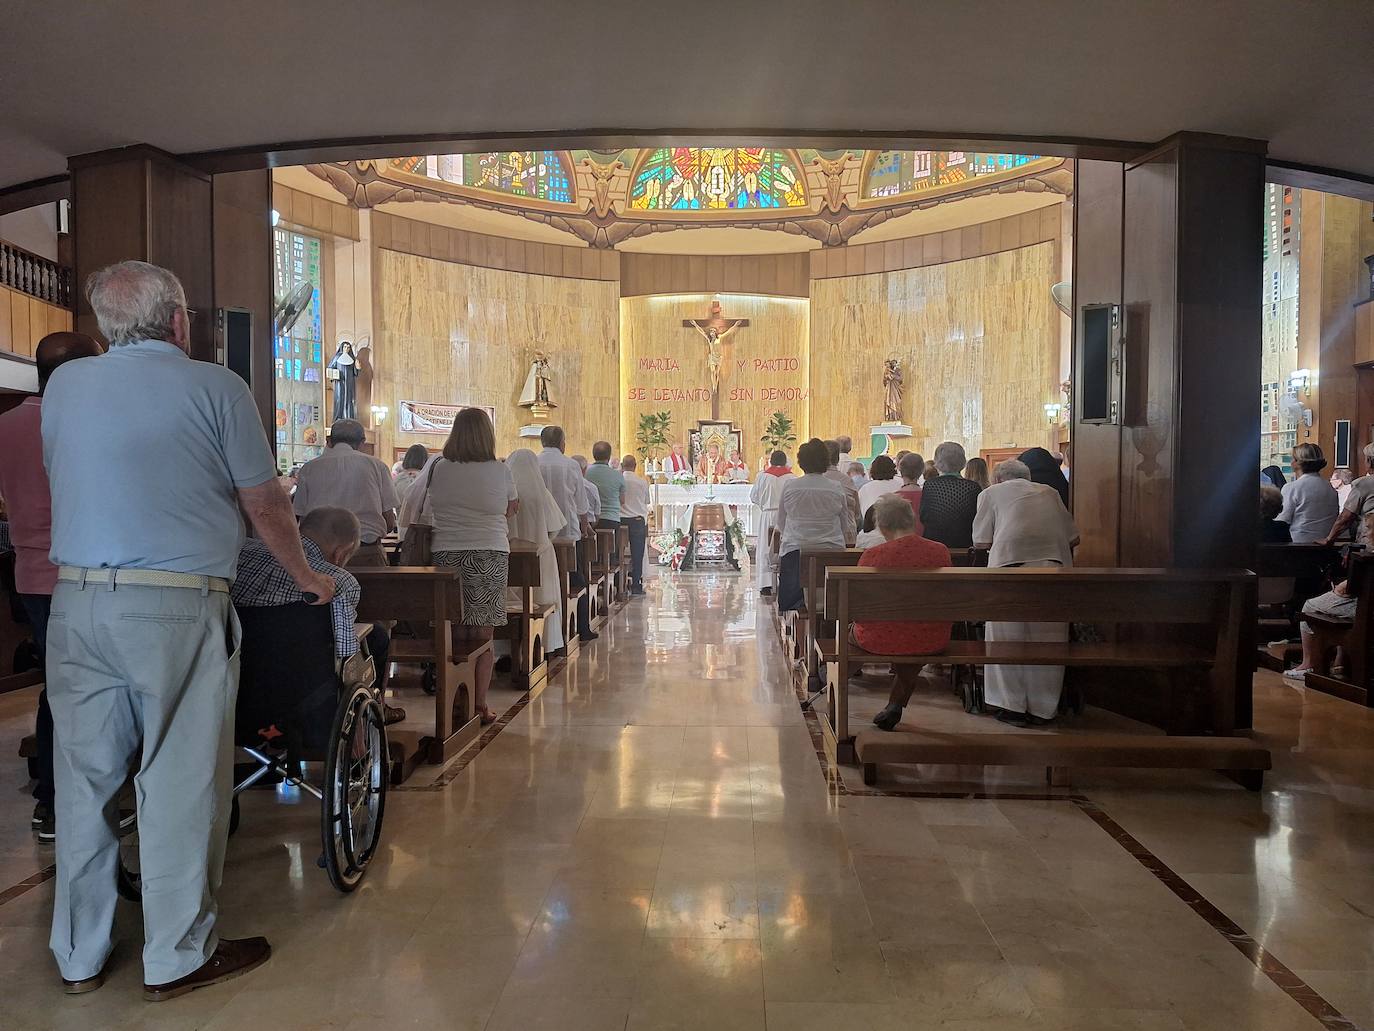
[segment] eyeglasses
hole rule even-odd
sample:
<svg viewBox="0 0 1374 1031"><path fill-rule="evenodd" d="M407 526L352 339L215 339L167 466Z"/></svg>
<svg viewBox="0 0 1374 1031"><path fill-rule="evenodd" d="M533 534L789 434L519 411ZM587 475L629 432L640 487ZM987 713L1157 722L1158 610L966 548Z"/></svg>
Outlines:
<svg viewBox="0 0 1374 1031"><path fill-rule="evenodd" d="M188 307L184 307L188 326L193 323L199 314L198 310Z"/></svg>

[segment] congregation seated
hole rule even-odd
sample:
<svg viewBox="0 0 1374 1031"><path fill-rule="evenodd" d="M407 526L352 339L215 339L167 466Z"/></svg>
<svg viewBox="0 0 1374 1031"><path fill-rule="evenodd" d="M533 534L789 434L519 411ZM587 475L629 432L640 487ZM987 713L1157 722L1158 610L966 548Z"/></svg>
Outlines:
<svg viewBox="0 0 1374 1031"><path fill-rule="evenodd" d="M1293 448L1293 465L1299 472L1296 478L1282 487L1283 507L1277 519L1288 524L1293 543L1305 544L1322 542L1329 537L1339 514L1338 493L1320 473L1327 463L1321 448L1317 444L1303 443Z"/></svg>
<svg viewBox="0 0 1374 1031"><path fill-rule="evenodd" d="M977 512L972 531L974 547L989 548L989 567L1072 567L1072 550L1078 541L1078 532L1055 487L1032 482L1030 469L1018 459L1001 462L994 471L991 486L977 496ZM1052 721L1057 716L1064 675L1064 667L995 665L986 669L985 701L1000 710L998 719L1019 726ZM986 640L1064 642L1070 638L1067 623L989 621L986 625Z"/></svg>
<svg viewBox="0 0 1374 1031"><path fill-rule="evenodd" d="M862 525L856 537L855 548L867 549L884 543L886 539L877 527L876 522L876 504L865 513Z"/></svg>
<svg viewBox="0 0 1374 1031"><path fill-rule="evenodd" d="M856 491L861 491L864 486L868 483L869 478L863 464L859 462L850 462L844 467L852 485Z"/></svg>
<svg viewBox="0 0 1374 1031"><path fill-rule="evenodd" d="M880 497L898 491L902 486L902 481L897 479L897 466L888 455L879 455L873 459L870 470L871 479L859 488L859 501L861 513L866 514Z"/></svg>
<svg viewBox="0 0 1374 1031"><path fill-rule="evenodd" d="M357 635L357 609L361 595L360 583L345 568L358 549L360 532L357 517L346 508L320 507L307 512L299 524L302 549L310 568L331 578L337 587L331 605L336 660L341 661L357 653L360 647ZM235 577L229 595L238 608L272 607L294 604L303 600L300 588L263 541L248 537L240 548ZM367 638L368 652L372 657L379 683L387 662L389 636L383 627L374 627ZM385 713L388 725L405 720L405 710L388 705Z"/></svg>
<svg viewBox="0 0 1374 1031"><path fill-rule="evenodd" d="M1063 471L1063 456L1054 454L1043 448L1029 448L1016 458L1029 469L1031 482L1052 487L1059 495L1066 508L1070 505L1070 498L1067 479Z"/></svg>
<svg viewBox="0 0 1374 1031"><path fill-rule="evenodd" d="M355 565L381 566L387 564L380 539L396 528L397 501L390 471L384 463L361 450L366 440L364 427L355 419L338 419L331 426L325 453L305 463L298 472L296 489L292 497L293 508L298 517L320 507L344 508L354 513L360 524L361 542L350 561Z"/></svg>
<svg viewBox="0 0 1374 1031"><path fill-rule="evenodd" d="M1374 510L1374 443L1365 445L1363 452L1367 474L1352 482L1348 480L1349 470L1337 470L1337 474L1345 471L1347 485L1342 493L1340 489L1336 488L1340 508L1338 516L1330 531L1319 543L1328 544L1342 538L1347 531L1354 527L1356 544L1368 545L1370 539L1364 528L1366 524L1364 517ZM1333 473L1332 486L1336 487L1337 476Z"/></svg>
<svg viewBox="0 0 1374 1031"><path fill-rule="evenodd" d="M830 470L830 458L826 442L813 438L799 448L797 458L804 475L786 480L780 496L776 525L780 534L778 602L780 612L795 611L803 607L804 597L801 579L801 551L805 548L845 548L855 535L855 523L849 495L854 492L827 475Z"/></svg>
<svg viewBox="0 0 1374 1031"><path fill-rule="evenodd" d="M861 567L896 569L935 569L951 565L949 549L945 545L925 539L917 533L914 513L906 501L892 494L878 499L870 511L883 542L867 549L858 561ZM927 623L908 621L855 622L851 629L851 641L871 653L879 655L936 655L945 649L950 639L951 623ZM896 663L888 703L874 718L874 724L885 731L897 726L919 676L920 666Z"/></svg>
<svg viewBox="0 0 1374 1031"><path fill-rule="evenodd" d="M1282 491L1278 488L1267 484L1260 487L1260 542L1268 544L1275 543L1282 544L1291 543L1292 540L1288 524L1277 519L1283 505Z"/></svg>
<svg viewBox="0 0 1374 1031"><path fill-rule="evenodd" d="M827 469L823 475L843 488L846 494L851 511L851 515L855 525L859 523L861 516L856 485L851 477L841 469L841 446L838 440L826 440L821 443L826 448L828 461ZM846 455L845 462L847 467L849 461Z"/></svg>
<svg viewBox="0 0 1374 1031"><path fill-rule="evenodd" d="M966 464L965 450L959 443L947 441L937 446L933 459L937 475L932 479L928 474L922 489L920 517L924 537L937 541L951 548L967 549L973 544L972 530L981 488L975 483L960 476Z"/></svg>
<svg viewBox="0 0 1374 1031"><path fill-rule="evenodd" d="M1308 673L1329 674L1328 655L1343 629L1353 626L1358 606L1358 599L1349 593L1349 580L1335 583L1330 591L1309 599L1302 607L1302 614L1320 621L1319 626L1305 619L1300 624L1302 648L1302 659L1297 667L1285 671L1285 677L1301 681ZM1374 511L1362 518L1361 534L1366 540L1374 531Z"/></svg>
<svg viewBox="0 0 1374 1031"><path fill-rule="evenodd" d="M963 474L964 478L977 484L980 489L986 489L990 484L989 468L986 460L981 457L968 458Z"/></svg>
<svg viewBox="0 0 1374 1031"><path fill-rule="evenodd" d="M428 465L430 456L427 448L419 443L409 446L403 457L400 470L393 476L393 487L398 510L397 529L403 534L408 524L401 519L399 514L405 511L405 500L411 488Z"/></svg>

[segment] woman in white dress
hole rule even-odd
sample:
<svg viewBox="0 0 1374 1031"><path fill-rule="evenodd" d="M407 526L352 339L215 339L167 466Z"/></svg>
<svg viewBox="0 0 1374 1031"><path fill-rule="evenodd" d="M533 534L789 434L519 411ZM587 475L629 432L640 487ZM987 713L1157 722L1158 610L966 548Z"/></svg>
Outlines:
<svg viewBox="0 0 1374 1031"><path fill-rule="evenodd" d="M405 453L399 469L393 476L393 485L398 505L398 512L403 509L405 496L428 464L430 456L426 446L417 443L410 446ZM403 537L408 523L398 520L398 529Z"/></svg>
<svg viewBox="0 0 1374 1031"><path fill-rule="evenodd" d="M972 537L976 547L990 547L989 567L1072 567L1072 550L1080 537L1056 488L1032 482L1030 468L1016 459L1001 462L993 472L992 485L979 493ZM997 719L1019 727L1051 721L1057 716L1064 675L1064 667L988 665L985 674L985 701L1000 710ZM987 641L1068 641L1069 625L1062 622L987 622Z"/></svg>
<svg viewBox="0 0 1374 1031"><path fill-rule="evenodd" d="M758 509L755 567L756 586L762 595L771 595L773 590L773 580L776 574L776 564L769 542L769 537L776 522L778 506L783 487L792 476L792 470L787 464L786 453L776 449L770 455L768 467L759 475L750 492L750 501Z"/></svg>
<svg viewBox="0 0 1374 1031"><path fill-rule="evenodd" d="M564 617L556 553L551 540L565 526L566 520L559 506L545 485L535 453L524 448L511 453L506 462L515 483L520 505L516 514L508 518L509 539L526 541L539 546L540 587L534 591L536 604L555 606L556 615L545 623L544 651L546 655L564 648ZM513 588L508 591L512 604L520 604L519 588Z"/></svg>
<svg viewBox="0 0 1374 1031"><path fill-rule="evenodd" d="M887 455L880 455L874 458L869 471L871 478L858 488L859 503L861 515L865 515L879 497L902 489L903 482L897 475L896 463Z"/></svg>

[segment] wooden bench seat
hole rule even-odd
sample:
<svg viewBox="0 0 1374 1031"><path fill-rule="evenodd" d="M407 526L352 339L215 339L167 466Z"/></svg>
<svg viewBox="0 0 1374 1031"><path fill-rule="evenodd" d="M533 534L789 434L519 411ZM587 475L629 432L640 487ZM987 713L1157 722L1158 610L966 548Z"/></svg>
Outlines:
<svg viewBox="0 0 1374 1031"><path fill-rule="evenodd" d="M1211 769L1230 775L1249 790L1261 790L1264 771L1271 769L1270 752L1246 737L1188 737L1142 734L1108 733L963 733L898 729L887 733L873 728L858 733L855 747L866 784L875 784L879 764L911 764L992 766L1044 766L1048 769L1077 768Z"/></svg>
<svg viewBox="0 0 1374 1031"><path fill-rule="evenodd" d="M523 540L511 540L508 567L508 587L519 592L520 604L508 604L506 609L508 618L506 626L497 628L495 638L510 641L512 658L511 675L513 686L523 690L541 682L547 675L544 640L546 636L545 621L557 607L535 603L534 593L541 585L540 564L537 545Z"/></svg>
<svg viewBox="0 0 1374 1031"><path fill-rule="evenodd" d="M1186 678L1166 678L1162 708L1169 709L1169 730L1227 736L1235 733L1243 681L1248 691L1249 657L1242 663L1240 652L1255 611L1255 576L1247 571L1057 568L952 568L913 570L830 567L825 571L822 626L832 627L829 639L815 638L816 663L824 668L827 705L820 712L823 726L833 737L838 760L851 760L855 743L849 728L848 682L865 662L1035 665L1188 670ZM848 640L852 622L904 621L922 622L1079 622L1103 626L1109 640L1103 643L954 641L937 657L871 655ZM1193 693L1176 695L1172 679L1182 679Z"/></svg>
<svg viewBox="0 0 1374 1031"><path fill-rule="evenodd" d="M480 736L480 722L473 707L476 660L491 649L491 642L455 641L451 630L462 621L462 594L460 574L456 569L435 567L360 567L350 568L362 588L357 619L367 622L402 620L417 626L417 635L427 630L429 636L393 637L389 657L391 661L432 663L435 675L435 705L433 734L387 733L393 753L393 769L407 769L416 759L415 750L432 764L444 763ZM398 749L408 754L397 756Z"/></svg>
<svg viewBox="0 0 1374 1031"><path fill-rule="evenodd" d="M863 663L884 664L1025 665L1116 667L1181 667L1207 665L1212 661L1213 653L1201 647L1175 643L1147 644L1131 643L1011 642L961 641L955 640L938 654L918 656L908 655L874 655L853 644L849 648L850 664ZM822 664L838 661L838 644L833 640L816 642L817 657Z"/></svg>
<svg viewBox="0 0 1374 1031"><path fill-rule="evenodd" d="M581 599L587 595L588 588L584 586L580 588L573 588L573 574L578 572L576 558L576 542L569 539L555 539L554 544L557 561L562 601L562 613L565 645L567 657L571 658L580 648L576 613Z"/></svg>

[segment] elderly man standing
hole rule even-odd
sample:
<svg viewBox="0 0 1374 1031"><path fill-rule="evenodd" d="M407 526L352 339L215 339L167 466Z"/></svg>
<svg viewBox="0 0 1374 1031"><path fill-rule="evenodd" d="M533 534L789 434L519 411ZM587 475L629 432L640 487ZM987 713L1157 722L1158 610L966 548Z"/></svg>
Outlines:
<svg viewBox="0 0 1374 1031"><path fill-rule="evenodd" d="M634 455L624 455L621 461L621 471L624 479L623 500L621 508L621 524L627 531L631 562L629 593L633 596L641 596L645 594L643 586L643 569L647 539L647 523L651 495L649 483L636 473L637 461Z"/></svg>
<svg viewBox="0 0 1374 1031"><path fill-rule="evenodd" d="M189 360L189 320L182 287L172 272L133 260L97 271L87 282L89 302L112 349L102 356L69 363L54 373L45 396L42 433L53 504L51 558L59 568L48 633L48 688L56 729L57 871L51 944L68 994L99 989L113 942L118 842L111 814L132 764L136 769L143 900L145 999L160 1001L246 973L271 955L265 938L233 940L218 936L216 900L221 878L230 808L234 709L238 674L238 626L228 593L242 537L241 508L301 592L329 605L335 582L308 565L253 399L243 381L222 366Z"/></svg>
<svg viewBox="0 0 1374 1031"><path fill-rule="evenodd" d="M16 552L15 586L30 623L40 655L44 652L50 607L58 571L50 562L51 499L42 453L41 424L42 395L53 372L68 360L101 354L97 341L82 333L60 332L44 336L35 350L40 396L29 398L0 418L0 496L5 499L10 521L11 542ZM55 835L53 752L53 722L46 689L39 693L36 730L38 774L34 790L35 806L31 825L40 842L53 842Z"/></svg>
<svg viewBox="0 0 1374 1031"><path fill-rule="evenodd" d="M293 499L294 512L300 517L318 507L335 507L349 509L359 519L361 543L350 564L356 566L384 566L388 564L380 539L396 527L397 500L390 471L384 463L360 450L366 439L364 427L354 419L339 419L332 424L325 453L304 464L297 475L297 486Z"/></svg>
<svg viewBox="0 0 1374 1031"><path fill-rule="evenodd" d="M543 428L541 435L542 450L537 456L540 471L546 486L559 506L565 518L565 525L555 539L576 541L578 569L583 565L583 537L591 528L592 509L581 467L577 462L565 455L566 437L562 426L551 425ZM585 642L595 640L600 636L590 629L589 602L584 593L577 606L578 638ZM575 590L587 585L581 581L581 575L575 571L573 575Z"/></svg>

